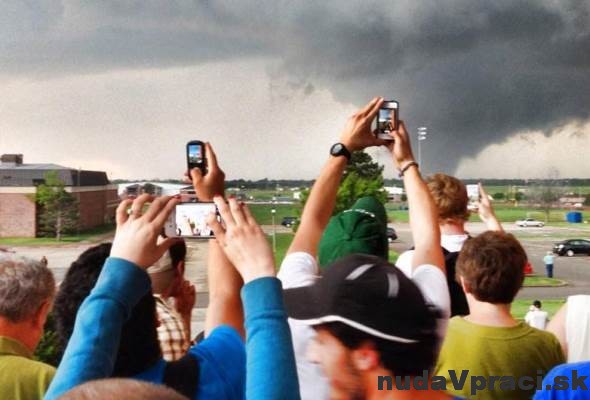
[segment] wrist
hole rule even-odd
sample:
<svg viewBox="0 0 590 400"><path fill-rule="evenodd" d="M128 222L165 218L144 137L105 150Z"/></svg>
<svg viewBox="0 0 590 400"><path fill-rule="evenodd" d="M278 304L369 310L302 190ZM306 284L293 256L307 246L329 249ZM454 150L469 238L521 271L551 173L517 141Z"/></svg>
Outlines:
<svg viewBox="0 0 590 400"><path fill-rule="evenodd" d="M275 277L276 275L274 264L269 266L254 268L246 268L243 277L244 285L254 280L267 277Z"/></svg>

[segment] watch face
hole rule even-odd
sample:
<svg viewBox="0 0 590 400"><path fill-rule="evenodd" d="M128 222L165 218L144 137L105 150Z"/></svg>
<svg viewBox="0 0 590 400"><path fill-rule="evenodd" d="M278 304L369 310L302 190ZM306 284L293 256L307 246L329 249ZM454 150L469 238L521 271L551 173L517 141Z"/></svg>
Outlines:
<svg viewBox="0 0 590 400"><path fill-rule="evenodd" d="M341 152L342 148L342 144L338 143L334 145L332 149L332 154L337 154Z"/></svg>

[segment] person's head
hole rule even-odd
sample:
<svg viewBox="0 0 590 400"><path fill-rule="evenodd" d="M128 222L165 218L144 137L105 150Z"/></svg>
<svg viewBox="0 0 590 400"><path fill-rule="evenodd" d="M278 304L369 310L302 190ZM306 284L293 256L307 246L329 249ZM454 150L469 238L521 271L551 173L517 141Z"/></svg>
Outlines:
<svg viewBox="0 0 590 400"><path fill-rule="evenodd" d="M95 285L105 262L110 255L111 243L105 243L90 248L84 252L70 266L56 296L53 314L55 321L58 340L63 352L73 331L76 315L80 306ZM138 303L133 309L129 318L122 328L119 348L115 363L113 376L132 376L143 371L149 366L154 364L161 356L161 352L157 334L156 308L153 296L150 290Z"/></svg>
<svg viewBox="0 0 590 400"><path fill-rule="evenodd" d="M465 293L472 296L477 301L495 304L508 304L513 301L524 280L524 267L527 261L526 253L520 243L512 234L494 231L488 231L466 241L458 257L456 265L457 274L462 282Z"/></svg>
<svg viewBox="0 0 590 400"><path fill-rule="evenodd" d="M534 300L533 302L533 306L537 308L537 309L541 309L542 308L542 304L541 301L537 300Z"/></svg>
<svg viewBox="0 0 590 400"><path fill-rule="evenodd" d="M51 307L55 293L55 282L52 272L39 261L9 253L0 252L0 335L8 335L20 341L32 351L35 349L42 335L45 322Z"/></svg>
<svg viewBox="0 0 590 400"><path fill-rule="evenodd" d="M384 205L372 196L359 198L351 208L342 212L331 218L320 241L318 252L319 265L325 267L338 259L351 254L365 254L378 256L385 260L388 260L387 217Z"/></svg>
<svg viewBox="0 0 590 400"><path fill-rule="evenodd" d="M187 251L186 245L184 240L179 240L173 244L167 252L152 266L147 269L152 285L152 289L155 294L160 294L166 297L175 296L179 293L184 278L185 262Z"/></svg>
<svg viewBox="0 0 590 400"><path fill-rule="evenodd" d="M553 253L551 251L549 251L545 253L547 254L545 255L551 256Z"/></svg>
<svg viewBox="0 0 590 400"><path fill-rule="evenodd" d="M470 215L468 208L469 200L466 187L459 179L442 173L438 173L431 176L426 179L427 185L437 207L439 224L450 223L461 224L468 220Z"/></svg>
<svg viewBox="0 0 590 400"><path fill-rule="evenodd" d="M168 387L132 379L111 378L91 381L75 387L64 394L58 399L63 400L109 400L113 399L138 400L187 400L187 398Z"/></svg>
<svg viewBox="0 0 590 400"><path fill-rule="evenodd" d="M312 361L320 364L330 382L332 398L362 398L368 391L367 382L372 382L373 375L422 375L424 370L431 370L435 361L438 338L436 332L437 311L426 303L418 287L396 267L377 257L364 255L352 255L343 258L331 265L320 279L314 285L284 290L285 306L290 317L314 327L317 333L315 340L309 345L308 358Z"/></svg>

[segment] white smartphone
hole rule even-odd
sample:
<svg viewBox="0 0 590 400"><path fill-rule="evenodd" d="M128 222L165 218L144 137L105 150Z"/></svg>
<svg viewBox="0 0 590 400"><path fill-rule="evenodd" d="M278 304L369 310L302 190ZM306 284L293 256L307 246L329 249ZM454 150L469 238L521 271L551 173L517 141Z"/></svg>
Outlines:
<svg viewBox="0 0 590 400"><path fill-rule="evenodd" d="M166 237L177 237L201 239L207 239L214 238L214 234L207 222L208 217L211 212L216 213L218 221L221 219L214 203L192 203L181 203L177 205L170 215L164 226L164 233Z"/></svg>
<svg viewBox="0 0 590 400"><path fill-rule="evenodd" d="M469 199L468 209L473 210L473 211L477 210L477 203L479 202L480 198L479 185L477 184L470 184L466 185L467 190L467 194Z"/></svg>
<svg viewBox="0 0 590 400"><path fill-rule="evenodd" d="M397 129L398 122L399 104L397 101L391 100L389 101L385 100L382 105L378 112L377 119L377 137L381 139L390 140L394 139L388 134Z"/></svg>

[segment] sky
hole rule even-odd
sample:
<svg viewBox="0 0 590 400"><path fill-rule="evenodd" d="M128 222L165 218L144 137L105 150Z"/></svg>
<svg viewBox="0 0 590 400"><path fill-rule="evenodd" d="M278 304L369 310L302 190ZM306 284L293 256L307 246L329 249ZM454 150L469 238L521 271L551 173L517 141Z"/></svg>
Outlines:
<svg viewBox="0 0 590 400"><path fill-rule="evenodd" d="M105 170L111 179L181 178L186 165L185 144L191 140L211 141L228 179L309 179L316 176L349 116L376 95L399 101L400 115L410 129L417 157L417 127L428 127L428 139L420 142L421 164L426 173L440 171L468 178L590 177L590 113L590 1L571 0L479 1L468 0L378 1L272 1L104 0L100 2L41 0L33 2L3 0L0 21L0 153L23 153L27 163L55 163L76 168ZM385 177L396 174L385 149L370 149L370 153L386 166Z"/></svg>

